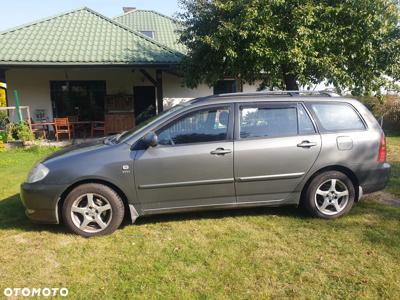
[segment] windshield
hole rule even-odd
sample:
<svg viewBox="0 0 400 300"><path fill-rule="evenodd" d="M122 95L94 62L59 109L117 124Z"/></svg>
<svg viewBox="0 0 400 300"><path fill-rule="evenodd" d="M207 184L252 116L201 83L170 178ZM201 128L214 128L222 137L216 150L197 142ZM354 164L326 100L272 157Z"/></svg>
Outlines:
<svg viewBox="0 0 400 300"><path fill-rule="evenodd" d="M122 142L129 138L133 135L141 131L150 126L154 123L160 119L177 111L183 108L185 106L181 105L177 105L165 111L141 123L135 127L129 130L124 132L117 137L116 141L117 143Z"/></svg>

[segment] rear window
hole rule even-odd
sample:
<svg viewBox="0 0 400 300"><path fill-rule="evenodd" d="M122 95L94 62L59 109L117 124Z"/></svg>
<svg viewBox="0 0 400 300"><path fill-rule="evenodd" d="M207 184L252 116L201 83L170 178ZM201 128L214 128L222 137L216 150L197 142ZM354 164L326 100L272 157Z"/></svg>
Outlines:
<svg viewBox="0 0 400 300"><path fill-rule="evenodd" d="M312 103L311 106L312 110L315 114L323 130L327 131L360 130L364 130L365 128L364 124L356 112L349 104L343 103Z"/></svg>

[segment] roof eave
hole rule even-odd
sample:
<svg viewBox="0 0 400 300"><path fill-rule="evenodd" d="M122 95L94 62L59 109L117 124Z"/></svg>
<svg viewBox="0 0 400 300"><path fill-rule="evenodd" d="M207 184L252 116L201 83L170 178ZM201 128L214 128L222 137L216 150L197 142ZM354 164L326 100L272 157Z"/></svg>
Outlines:
<svg viewBox="0 0 400 300"><path fill-rule="evenodd" d="M136 67L150 67L154 68L159 67L164 67L176 66L180 64L179 62L146 62L124 63L84 63L78 62L74 63L42 62L0 62L0 68L19 67L50 67L48 68L57 67L68 67L91 68L95 68L99 67L103 68L116 67L125 68L125 67L129 68Z"/></svg>

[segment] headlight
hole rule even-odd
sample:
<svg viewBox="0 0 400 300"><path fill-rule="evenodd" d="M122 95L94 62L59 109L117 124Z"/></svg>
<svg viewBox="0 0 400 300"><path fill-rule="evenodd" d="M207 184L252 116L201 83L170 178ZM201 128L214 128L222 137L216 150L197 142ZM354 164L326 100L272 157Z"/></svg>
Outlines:
<svg viewBox="0 0 400 300"><path fill-rule="evenodd" d="M49 171L49 169L43 165L44 164L39 163L31 170L28 176L27 181L28 183L32 183L37 182L43 179L48 175Z"/></svg>

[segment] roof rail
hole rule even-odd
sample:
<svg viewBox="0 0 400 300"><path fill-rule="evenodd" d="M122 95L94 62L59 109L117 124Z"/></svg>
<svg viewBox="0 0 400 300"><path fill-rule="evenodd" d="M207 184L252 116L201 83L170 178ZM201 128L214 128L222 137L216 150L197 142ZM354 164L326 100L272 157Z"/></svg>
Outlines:
<svg viewBox="0 0 400 300"><path fill-rule="evenodd" d="M235 96L272 96L277 95L295 97L299 97L303 95L305 96L310 95L317 95L329 97L340 97L340 95L334 92L326 90L318 91L309 91L289 90L284 90L280 91L263 91L246 93L240 92L242 93L232 93L222 94L207 96L196 98L189 102L193 104L209 100L215 100L221 98Z"/></svg>
<svg viewBox="0 0 400 300"><path fill-rule="evenodd" d="M259 92L260 94L271 95L286 95L284 94L294 97L304 95L322 95L330 97L339 97L340 95L334 92L326 90L318 91L311 91L293 90L284 90L280 91L263 91Z"/></svg>

